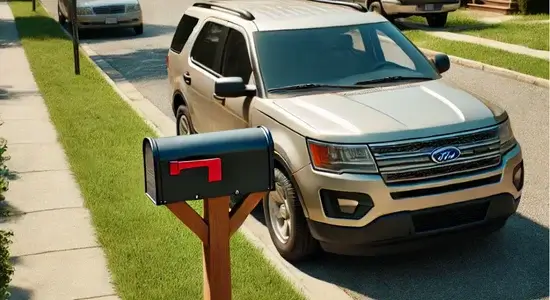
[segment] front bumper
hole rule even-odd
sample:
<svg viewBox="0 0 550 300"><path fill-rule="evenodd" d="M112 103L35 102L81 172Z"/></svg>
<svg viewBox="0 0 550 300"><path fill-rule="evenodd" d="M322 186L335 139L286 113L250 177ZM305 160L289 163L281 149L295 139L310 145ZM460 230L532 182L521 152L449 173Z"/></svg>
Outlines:
<svg viewBox="0 0 550 300"><path fill-rule="evenodd" d="M420 5L410 5L401 3L399 0L387 0L381 2L384 10L386 14L391 15L397 15L401 14L406 15L420 15L437 13L450 12L454 11L460 8L460 3L449 3L439 4L437 3L433 4L433 9L429 10L424 10L423 8L425 4ZM429 2L425 3L428 4L432 4Z"/></svg>
<svg viewBox="0 0 550 300"><path fill-rule="evenodd" d="M141 12L130 12L132 13L112 14L90 15L79 15L77 19L78 20L79 28L86 29L114 28L127 27L134 27L143 24ZM112 20L116 20L116 23L112 24L108 21Z"/></svg>
<svg viewBox="0 0 550 300"><path fill-rule="evenodd" d="M367 243L396 238L402 238L404 234L409 235L416 233L415 225L410 216L429 210L448 207L454 204L468 204L478 201L498 202L490 205L486 215L471 223L476 223L488 221L495 218L506 218L515 212L517 208L517 201L521 196L521 188L517 190L513 183L513 174L517 166L523 163L521 149L519 144L502 157L502 162L498 167L466 175L459 175L443 180L433 180L420 183L387 185L379 175L350 174L333 174L315 171L311 166L306 166L295 173L294 177L300 189L305 209L305 213L315 238L326 243L334 243L347 244L359 241ZM372 201L373 205L364 216L358 218L330 217L331 213L325 210L327 206L326 200L321 200L321 194L323 190L342 192L360 198L357 195ZM358 230L363 238L359 239L350 237L349 231ZM383 226L388 228L382 236L377 235L380 230L378 226ZM504 213L493 215L490 209L497 209ZM342 231L335 235L330 232ZM398 221L386 221L398 218ZM381 221L383 225L378 225Z"/></svg>
<svg viewBox="0 0 550 300"><path fill-rule="evenodd" d="M500 194L493 196L445 206L415 211L400 212L380 217L364 227L359 228L334 226L312 221L308 222L312 235L319 240L324 250L333 253L352 255L367 255L388 254L420 249L430 245L467 236L487 233L496 229L512 215L516 212L520 199L514 199L511 194Z"/></svg>

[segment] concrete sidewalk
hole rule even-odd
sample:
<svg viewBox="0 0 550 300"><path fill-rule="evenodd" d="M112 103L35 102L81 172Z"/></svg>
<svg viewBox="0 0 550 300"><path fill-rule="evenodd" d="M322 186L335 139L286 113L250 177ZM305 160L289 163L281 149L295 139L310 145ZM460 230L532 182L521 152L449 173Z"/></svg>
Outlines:
<svg viewBox="0 0 550 300"><path fill-rule="evenodd" d="M18 36L13 16L7 2L0 1L0 90L7 90L8 94L0 98L0 118L3 123L0 127L0 136L8 140L8 154L12 158L6 163L11 171L16 172L17 178L11 181L9 191L5 194L7 203L16 211L16 215L0 222L0 228L13 230L14 234L13 243L10 248L15 268L15 272L11 285L12 299L37 299L41 300L88 299L114 300L118 299L112 286L103 251L96 241L88 210L84 207L83 199L71 171L62 147L57 140L57 134L51 122L44 102L37 88L23 49L19 43Z"/></svg>
<svg viewBox="0 0 550 300"><path fill-rule="evenodd" d="M532 49L525 46L506 43L484 38L453 32L446 30L434 28L430 28L425 25L403 20L400 23L408 28L421 30L430 35L440 38L453 41L463 42L480 45L505 51L512 53L520 54L537 58L548 60L550 60L550 51Z"/></svg>

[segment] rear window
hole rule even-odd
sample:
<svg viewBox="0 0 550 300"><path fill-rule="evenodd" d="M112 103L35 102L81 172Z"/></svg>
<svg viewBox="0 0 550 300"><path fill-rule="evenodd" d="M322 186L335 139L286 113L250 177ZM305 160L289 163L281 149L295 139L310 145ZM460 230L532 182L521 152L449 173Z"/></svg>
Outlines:
<svg viewBox="0 0 550 300"><path fill-rule="evenodd" d="M175 32L170 48L173 51L177 53L181 52L190 35L197 24L198 23L198 19L194 17L184 14L179 23Z"/></svg>

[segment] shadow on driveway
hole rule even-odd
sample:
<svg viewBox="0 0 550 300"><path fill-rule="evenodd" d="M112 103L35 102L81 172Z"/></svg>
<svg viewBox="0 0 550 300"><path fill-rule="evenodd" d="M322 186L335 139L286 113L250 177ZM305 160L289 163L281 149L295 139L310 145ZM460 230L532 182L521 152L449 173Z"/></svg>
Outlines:
<svg viewBox="0 0 550 300"><path fill-rule="evenodd" d="M156 48L154 49L141 49L122 54L107 54L90 57L92 60L103 59L124 76L124 78L120 78L112 74L108 74L115 82L124 79L134 83L137 81L148 81L162 79L167 79L166 63L165 60L168 50L167 48Z"/></svg>
<svg viewBox="0 0 550 300"><path fill-rule="evenodd" d="M510 218L502 230L484 238L475 238L468 240L452 241L447 245L399 255L376 257L356 257L342 256L325 253L313 260L294 265L303 272L313 277L340 286L359 299L420 299L424 300L439 299L467 300L478 299L538 299L548 297L549 229L517 214ZM261 207L252 212L254 217L265 224Z"/></svg>

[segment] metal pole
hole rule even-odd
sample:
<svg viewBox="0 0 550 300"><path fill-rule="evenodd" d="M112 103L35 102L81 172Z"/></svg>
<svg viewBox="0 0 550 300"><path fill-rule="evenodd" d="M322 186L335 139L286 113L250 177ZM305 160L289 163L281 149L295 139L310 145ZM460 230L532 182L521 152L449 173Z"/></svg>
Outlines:
<svg viewBox="0 0 550 300"><path fill-rule="evenodd" d="M36 0L32 0L32 11L36 11Z"/></svg>
<svg viewBox="0 0 550 300"><path fill-rule="evenodd" d="M79 49L79 41L78 30L77 15L76 10L77 0L72 0L71 10L71 14L72 36L73 44L74 66L74 71L76 75L80 75L80 70Z"/></svg>

